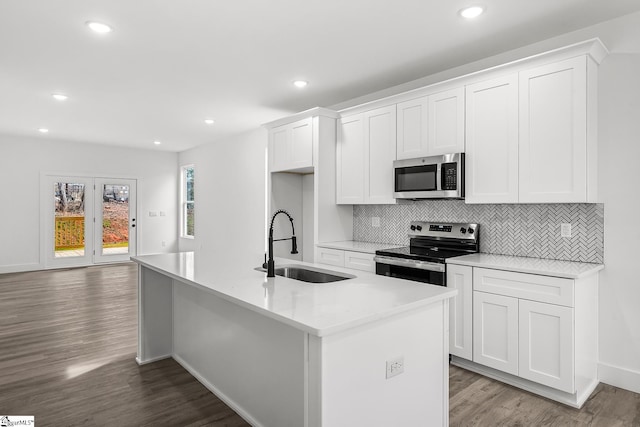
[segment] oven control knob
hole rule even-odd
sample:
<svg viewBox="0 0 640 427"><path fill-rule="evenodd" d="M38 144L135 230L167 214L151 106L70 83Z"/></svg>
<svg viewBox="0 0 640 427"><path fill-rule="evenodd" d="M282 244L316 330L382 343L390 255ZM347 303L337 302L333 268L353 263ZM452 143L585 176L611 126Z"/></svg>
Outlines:
<svg viewBox="0 0 640 427"><path fill-rule="evenodd" d="M460 232L461 234L465 234L467 230L463 227L461 229L460 227Z"/></svg>
<svg viewBox="0 0 640 427"><path fill-rule="evenodd" d="M416 226L415 225L411 225L410 228L413 232L414 231L416 230Z"/></svg>
<svg viewBox="0 0 640 427"><path fill-rule="evenodd" d="M419 231L423 230L422 229L422 226L418 225L417 227L416 225L416 229Z"/></svg>
<svg viewBox="0 0 640 427"><path fill-rule="evenodd" d="M469 234L473 234L474 233L474 229L470 228L468 228L468 232Z"/></svg>

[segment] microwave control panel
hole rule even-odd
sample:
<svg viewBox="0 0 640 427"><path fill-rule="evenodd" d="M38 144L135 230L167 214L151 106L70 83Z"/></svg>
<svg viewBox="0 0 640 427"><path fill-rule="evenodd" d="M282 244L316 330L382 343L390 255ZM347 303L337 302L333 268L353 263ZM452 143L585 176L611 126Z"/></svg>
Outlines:
<svg viewBox="0 0 640 427"><path fill-rule="evenodd" d="M441 172L442 176L441 182L442 190L457 190L457 162L451 163L442 163L441 168Z"/></svg>

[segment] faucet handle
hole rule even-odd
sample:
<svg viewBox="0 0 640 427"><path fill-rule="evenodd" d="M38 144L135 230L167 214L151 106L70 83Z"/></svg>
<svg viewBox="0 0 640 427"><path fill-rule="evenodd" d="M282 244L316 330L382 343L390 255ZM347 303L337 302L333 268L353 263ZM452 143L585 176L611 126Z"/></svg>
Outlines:
<svg viewBox="0 0 640 427"><path fill-rule="evenodd" d="M267 255L265 252L264 257L264 263L262 265L263 268L266 269L267 269L268 266L267 261Z"/></svg>

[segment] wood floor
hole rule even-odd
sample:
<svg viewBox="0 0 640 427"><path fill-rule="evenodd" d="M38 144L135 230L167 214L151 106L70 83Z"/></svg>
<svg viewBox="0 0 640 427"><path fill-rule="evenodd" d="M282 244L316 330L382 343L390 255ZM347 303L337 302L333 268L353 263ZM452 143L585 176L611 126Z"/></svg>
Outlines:
<svg viewBox="0 0 640 427"><path fill-rule="evenodd" d="M34 415L38 426L101 426L108 425L131 426L248 426L242 419L171 359L142 366L136 364L137 305L136 292L137 269L135 264L128 263L110 266L0 275L0 414ZM498 382L452 366L450 373L450 426L640 426L640 395L602 384L580 411L516 389Z"/></svg>

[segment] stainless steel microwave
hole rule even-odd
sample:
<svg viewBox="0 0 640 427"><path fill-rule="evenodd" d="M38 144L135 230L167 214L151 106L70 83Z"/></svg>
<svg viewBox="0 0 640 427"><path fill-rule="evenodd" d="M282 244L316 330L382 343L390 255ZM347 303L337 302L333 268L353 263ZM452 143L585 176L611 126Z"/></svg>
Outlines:
<svg viewBox="0 0 640 427"><path fill-rule="evenodd" d="M464 174L465 166L464 162L465 156L463 152L444 155L394 161L394 197L398 199L464 199Z"/></svg>

